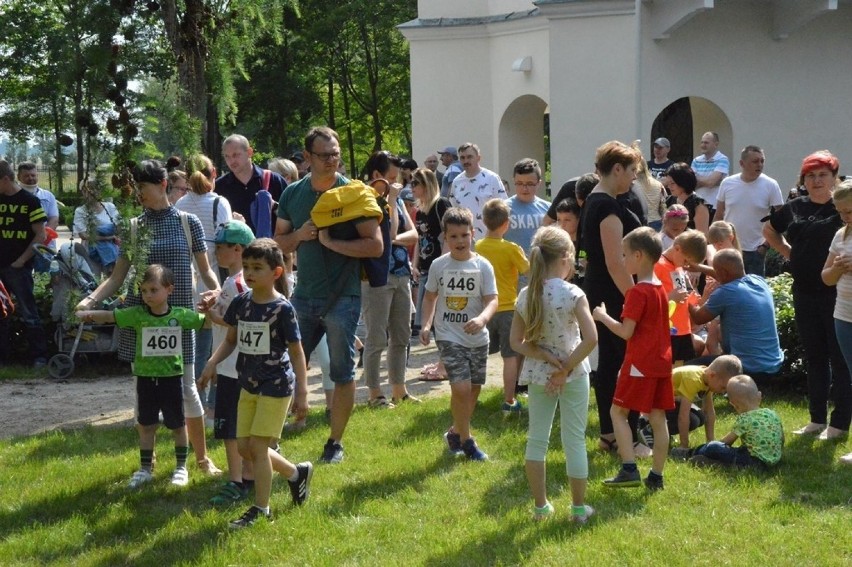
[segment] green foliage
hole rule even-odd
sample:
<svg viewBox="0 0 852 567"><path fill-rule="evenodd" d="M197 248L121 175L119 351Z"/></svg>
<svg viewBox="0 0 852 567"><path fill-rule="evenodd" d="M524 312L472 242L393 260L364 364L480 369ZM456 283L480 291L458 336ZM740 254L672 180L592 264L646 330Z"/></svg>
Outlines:
<svg viewBox="0 0 852 567"><path fill-rule="evenodd" d="M771 288L775 305L777 329L781 348L784 353L785 359L782 369L780 373L785 376L792 382L802 382L806 376L806 370L804 360L804 350L799 339L795 321L795 313L793 305L792 288L793 281L791 275L787 273L783 273L777 276L768 278L767 282Z"/></svg>

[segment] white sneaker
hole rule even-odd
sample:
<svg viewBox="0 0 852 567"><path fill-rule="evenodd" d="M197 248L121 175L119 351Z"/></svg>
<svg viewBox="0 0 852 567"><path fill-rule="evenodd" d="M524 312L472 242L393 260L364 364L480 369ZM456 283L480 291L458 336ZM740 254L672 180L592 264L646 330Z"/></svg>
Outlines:
<svg viewBox="0 0 852 567"><path fill-rule="evenodd" d="M586 524L589 520L595 513L595 509L588 505L584 505L585 510L583 515L572 515L572 522L580 524Z"/></svg>
<svg viewBox="0 0 852 567"><path fill-rule="evenodd" d="M799 429L793 431L793 434L798 435L815 435L820 433L826 428L826 424L819 424L811 422Z"/></svg>
<svg viewBox="0 0 852 567"><path fill-rule="evenodd" d="M840 462L847 465L852 465L852 453L848 453L848 454L841 456L839 459Z"/></svg>
<svg viewBox="0 0 852 567"><path fill-rule="evenodd" d="M139 488L143 484L151 482L153 478L151 471L145 469L141 469L135 472L134 472L128 484L128 488L133 489Z"/></svg>
<svg viewBox="0 0 852 567"><path fill-rule="evenodd" d="M848 431L840 429L830 426L829 426L819 434L818 439L823 441L837 439L844 437L848 435Z"/></svg>
<svg viewBox="0 0 852 567"><path fill-rule="evenodd" d="M177 486L186 486L189 481L188 470L184 467L178 467L173 472L171 480L171 484Z"/></svg>

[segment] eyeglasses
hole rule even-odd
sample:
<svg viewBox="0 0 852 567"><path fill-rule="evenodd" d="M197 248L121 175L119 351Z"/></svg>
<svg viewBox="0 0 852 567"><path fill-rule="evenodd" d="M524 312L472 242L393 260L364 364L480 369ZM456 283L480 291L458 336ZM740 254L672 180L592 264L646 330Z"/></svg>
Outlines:
<svg viewBox="0 0 852 567"><path fill-rule="evenodd" d="M416 179L412 179L409 184L410 187L412 188L420 185L422 183Z"/></svg>
<svg viewBox="0 0 852 567"><path fill-rule="evenodd" d="M313 156L314 156L322 161L326 162L335 161L339 159L341 155L340 152L328 153L318 153L308 152Z"/></svg>
<svg viewBox="0 0 852 567"><path fill-rule="evenodd" d="M538 185L540 183L536 182L525 182L523 183L515 182L515 186L519 188L531 189L535 189Z"/></svg>

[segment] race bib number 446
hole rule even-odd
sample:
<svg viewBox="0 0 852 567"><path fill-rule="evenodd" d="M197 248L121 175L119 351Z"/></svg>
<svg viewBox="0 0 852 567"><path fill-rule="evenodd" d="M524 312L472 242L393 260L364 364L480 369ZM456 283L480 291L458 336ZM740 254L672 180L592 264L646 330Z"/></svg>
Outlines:
<svg viewBox="0 0 852 567"><path fill-rule="evenodd" d="M472 270L445 270L443 274L445 292L447 296L458 297L477 297L481 295L481 272Z"/></svg>
<svg viewBox="0 0 852 567"><path fill-rule="evenodd" d="M238 332L237 343L239 352L252 355L268 355L270 352L270 331L268 322L253 322L240 320L238 323Z"/></svg>
<svg viewBox="0 0 852 567"><path fill-rule="evenodd" d="M182 328L178 327L147 327L142 329L142 355L145 357L156 357L177 356L182 354Z"/></svg>

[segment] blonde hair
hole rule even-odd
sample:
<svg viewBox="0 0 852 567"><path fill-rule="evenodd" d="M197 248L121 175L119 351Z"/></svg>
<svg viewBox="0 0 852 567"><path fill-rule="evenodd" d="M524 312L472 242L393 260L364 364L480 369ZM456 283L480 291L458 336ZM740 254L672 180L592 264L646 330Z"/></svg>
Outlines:
<svg viewBox="0 0 852 567"><path fill-rule="evenodd" d="M653 263L657 262L662 254L662 245L661 238L655 230L649 227L638 227L627 234L623 239L623 243L632 251L638 251L647 256Z"/></svg>
<svg viewBox="0 0 852 567"><path fill-rule="evenodd" d="M745 402L751 405L757 405L760 401L760 393L754 380L747 375L742 374L731 377L728 382L726 390L728 397L736 403Z"/></svg>
<svg viewBox="0 0 852 567"><path fill-rule="evenodd" d="M679 246L682 253L691 260L699 262L703 261L707 253L707 241L703 233L697 230L689 229L680 234L674 239L673 244Z"/></svg>
<svg viewBox="0 0 852 567"><path fill-rule="evenodd" d="M298 169L294 162L285 158L276 158L269 161L266 168L281 175L289 184L299 179Z"/></svg>
<svg viewBox="0 0 852 567"><path fill-rule="evenodd" d="M735 249L741 251L741 247L737 236L735 227L733 224L726 221L715 221L710 226L708 230L708 238L711 244L719 242L724 239L730 238Z"/></svg>
<svg viewBox="0 0 852 567"><path fill-rule="evenodd" d="M428 213L440 197L440 188L438 184L436 174L429 169L424 167L415 170L412 174L412 180L416 179L423 188L423 201L417 199L416 204L418 208L425 213Z"/></svg>
<svg viewBox="0 0 852 567"><path fill-rule="evenodd" d="M639 152L624 143L614 140L604 144L596 149L595 164L597 172L602 176L609 175L616 164L620 164L625 168L638 163L641 159Z"/></svg>
<svg viewBox="0 0 852 567"><path fill-rule="evenodd" d="M548 271L552 263L566 257L570 266L574 266L574 259L575 249L568 233L555 226L540 227L534 235L529 254L530 263L529 282L526 299L527 315L525 335L526 340L533 343L542 338L544 321L543 288Z"/></svg>
<svg viewBox="0 0 852 567"><path fill-rule="evenodd" d="M711 362L708 368L725 378L729 379L742 373L742 364L740 359L734 355L721 355Z"/></svg>
<svg viewBox="0 0 852 567"><path fill-rule="evenodd" d="M188 158L186 166L189 174L188 180L188 184L191 191L196 194L201 195L208 193L213 190L214 184L215 168L212 162L206 155L200 154L194 154Z"/></svg>
<svg viewBox="0 0 852 567"><path fill-rule="evenodd" d="M837 186L833 193L833 199L835 202L840 201L852 201L852 179L847 179ZM844 240L852 234L852 225L846 224L843 235Z"/></svg>

